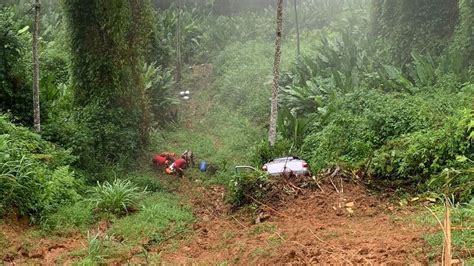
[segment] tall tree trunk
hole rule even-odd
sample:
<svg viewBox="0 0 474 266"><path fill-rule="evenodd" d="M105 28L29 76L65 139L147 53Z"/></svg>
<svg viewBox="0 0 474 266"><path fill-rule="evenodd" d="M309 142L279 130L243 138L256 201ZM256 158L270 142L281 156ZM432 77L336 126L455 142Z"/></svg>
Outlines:
<svg viewBox="0 0 474 266"><path fill-rule="evenodd" d="M40 113L40 90L39 86L40 72L38 47L39 35L40 17L40 13L41 5L40 0L35 0L34 7L33 44L33 102L34 124L34 128L36 132L41 132Z"/></svg>
<svg viewBox="0 0 474 266"><path fill-rule="evenodd" d="M177 13L178 11L177 18L177 23L176 52L176 84L179 91L181 88L182 65L181 54L181 0L178 0L177 7Z"/></svg>
<svg viewBox="0 0 474 266"><path fill-rule="evenodd" d="M297 41L297 55L299 60L300 54L301 56L300 45L300 37L299 26L298 15L297 4L297 0L294 0L294 4L295 20L296 25Z"/></svg>
<svg viewBox="0 0 474 266"><path fill-rule="evenodd" d="M271 100L271 111L268 140L271 146L274 146L276 139L276 131L278 112L278 93L279 87L278 83L279 79L280 64L281 58L281 42L282 32L283 10L283 0L278 0L277 5L277 24L275 46L275 53L273 71L272 95Z"/></svg>

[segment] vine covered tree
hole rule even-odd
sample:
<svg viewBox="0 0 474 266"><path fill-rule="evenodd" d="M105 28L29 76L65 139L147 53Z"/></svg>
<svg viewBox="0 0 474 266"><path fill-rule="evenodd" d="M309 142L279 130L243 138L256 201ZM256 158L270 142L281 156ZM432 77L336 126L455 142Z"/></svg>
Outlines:
<svg viewBox="0 0 474 266"><path fill-rule="evenodd" d="M74 94L74 104L77 109L76 119L81 131L75 135L78 150L81 164L88 168L95 167L99 168L102 163L115 163L131 156L146 145L148 141L149 122L148 107L145 95L145 87L141 70L143 63L143 55L151 29L149 17L149 2L145 0L136 1L132 0L65 0L65 6L71 38L72 54L72 74Z"/></svg>

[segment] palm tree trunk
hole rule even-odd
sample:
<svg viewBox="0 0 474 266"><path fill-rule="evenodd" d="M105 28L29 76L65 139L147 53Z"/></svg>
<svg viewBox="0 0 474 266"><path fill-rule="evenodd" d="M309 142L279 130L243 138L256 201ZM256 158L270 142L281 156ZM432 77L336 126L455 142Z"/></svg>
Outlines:
<svg viewBox="0 0 474 266"><path fill-rule="evenodd" d="M40 90L39 86L40 72L38 46L39 37L40 15L40 11L41 5L40 0L35 0L34 9L34 18L33 41L33 102L34 124L34 128L36 132L41 132L40 113Z"/></svg>
<svg viewBox="0 0 474 266"><path fill-rule="evenodd" d="M176 85L178 90L181 90L181 85L182 69L181 48L181 0L178 0L177 7L177 27L176 48Z"/></svg>
<svg viewBox="0 0 474 266"><path fill-rule="evenodd" d="M277 25L275 47L275 53L273 71L272 95L271 100L271 111L268 140L271 146L274 146L276 139L276 128L278 113L278 93L279 87L278 83L279 79L280 64L281 58L281 42L282 32L283 10L283 0L278 0L277 5Z"/></svg>
<svg viewBox="0 0 474 266"><path fill-rule="evenodd" d="M297 55L299 59L301 53L300 48L300 39L299 24L298 17L297 4L297 0L294 0L294 4L295 20L296 25L297 41Z"/></svg>

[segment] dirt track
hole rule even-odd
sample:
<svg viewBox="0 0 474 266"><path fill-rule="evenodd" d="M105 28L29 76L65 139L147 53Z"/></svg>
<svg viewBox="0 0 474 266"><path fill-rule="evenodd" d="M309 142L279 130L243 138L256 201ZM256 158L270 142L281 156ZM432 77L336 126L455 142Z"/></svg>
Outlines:
<svg viewBox="0 0 474 266"><path fill-rule="evenodd" d="M345 183L343 193L337 193L330 184L323 185L321 190L304 190L295 198L277 209L268 206L263 208L269 219L257 225L246 215L229 215L229 207L223 201L223 188L216 186L206 189L199 187L193 189L191 204L194 206L198 221L194 228L194 233L185 239L180 241L176 250L171 250L166 247L158 247L153 251L162 253L163 262L171 264L214 264L218 263L241 264L305 264L318 263L353 264L377 264L384 263L404 264L408 263L427 264L426 254L428 249L421 237L429 228L423 228L413 221L413 211L408 208L400 209L385 201L372 196L360 185Z"/></svg>

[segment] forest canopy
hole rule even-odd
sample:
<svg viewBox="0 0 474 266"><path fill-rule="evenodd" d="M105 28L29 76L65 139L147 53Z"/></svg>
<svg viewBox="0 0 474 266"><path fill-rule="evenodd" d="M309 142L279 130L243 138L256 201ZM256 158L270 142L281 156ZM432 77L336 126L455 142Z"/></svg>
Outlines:
<svg viewBox="0 0 474 266"><path fill-rule="evenodd" d="M168 148L177 152L192 149L200 160L213 167L205 174L190 168L189 180L225 187L227 202L237 208L249 202L244 194L263 195L272 178L261 178L261 172L245 175L235 174L234 166L247 164L259 169L272 159L289 155L303 158L310 167L314 178L333 169L341 169L371 189L391 195L421 197L462 204L473 204L474 181L474 0L311 0L283 1L282 35L275 34L277 1L271 0L41 0L41 18L39 30L39 79L41 131L34 132L33 77L34 9L33 0L5 0L0 3L0 192L0 214L16 213L47 230L59 229L63 220L77 227L91 225L109 215L118 221L134 212L155 216L154 201L163 197L162 205L175 212L165 220L170 224L176 215L191 224L192 216L187 209L179 207L173 196L160 194L166 177L151 164L151 155ZM272 77L278 94L275 144L269 143L265 136L270 127L270 106ZM280 76L274 75L275 37L281 37L281 55ZM115 202L105 196L124 191L131 197ZM75 223L71 217L77 214L84 218ZM146 224L152 229L160 226Z"/></svg>

